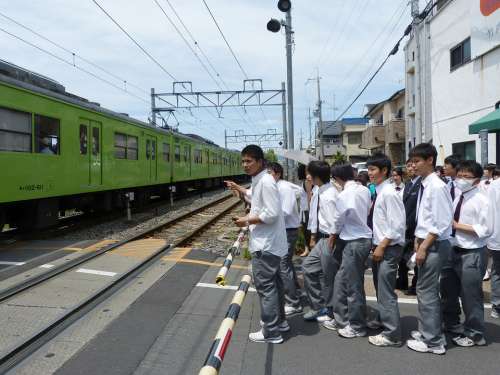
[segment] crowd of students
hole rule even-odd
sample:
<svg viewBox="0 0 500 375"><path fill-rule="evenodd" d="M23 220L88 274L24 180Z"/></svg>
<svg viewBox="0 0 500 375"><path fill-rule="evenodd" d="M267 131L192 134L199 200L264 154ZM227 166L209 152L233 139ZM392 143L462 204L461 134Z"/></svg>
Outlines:
<svg viewBox="0 0 500 375"><path fill-rule="evenodd" d="M492 318L500 318L500 170L491 164L484 169L474 161L459 160L452 156L445 159L444 177L436 172L437 151L433 145L424 143L412 148L406 167L407 181L403 182L403 170L393 167L387 156L378 153L367 160L368 176L356 171L350 164L329 165L322 161L314 161L299 169L300 186L283 180L283 169L279 163L265 163L263 150L253 144L242 150L242 164L246 173L252 177L251 189L246 189L232 182L226 183L252 203L248 215L233 219L236 225L250 228L249 248L252 254L253 280L259 297L261 310L261 329L248 335L253 342L283 343L282 333L291 330L286 317L301 313L306 321L319 322L326 328L345 338L366 337L369 329L380 331L367 339L375 346L402 346L403 340L396 287L418 297L419 329L412 332L406 343L409 349L443 355L447 347L446 334L454 344L463 347L486 345L484 318L483 278L487 272L489 248L492 258L491 281ZM301 224L305 230L306 249L303 254L304 291L309 308L305 313L292 260ZM369 264L372 270L377 299L376 315L367 319L364 273ZM408 273L415 263L413 280L409 284Z"/></svg>

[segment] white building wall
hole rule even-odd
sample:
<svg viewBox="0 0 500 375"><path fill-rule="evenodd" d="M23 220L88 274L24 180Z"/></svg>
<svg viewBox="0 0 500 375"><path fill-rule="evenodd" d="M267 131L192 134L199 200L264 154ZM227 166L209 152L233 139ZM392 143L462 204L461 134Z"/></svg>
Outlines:
<svg viewBox="0 0 500 375"><path fill-rule="evenodd" d="M468 135L469 125L492 111L495 105L500 99L500 48L496 48L485 55L450 72L450 50L471 35L471 0L453 0L434 16L430 23L430 57L432 100L432 122L433 142L438 148L441 165L445 156L452 154L452 144L457 143L476 140L476 160L480 162L480 143L478 135ZM496 162L496 149L495 134L489 134L489 162Z"/></svg>

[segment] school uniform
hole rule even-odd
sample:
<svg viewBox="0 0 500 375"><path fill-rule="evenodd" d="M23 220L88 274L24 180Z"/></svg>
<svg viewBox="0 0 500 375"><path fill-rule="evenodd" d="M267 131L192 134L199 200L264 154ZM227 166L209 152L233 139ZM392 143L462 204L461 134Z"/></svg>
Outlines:
<svg viewBox="0 0 500 375"><path fill-rule="evenodd" d="M372 231L366 223L371 205L371 194L367 188L353 181L348 181L337 199L336 210L334 214L334 231L344 243L341 265L334 282L334 294L333 311L335 320L340 329L349 326L360 335L366 334L366 297L364 291L364 279L365 263L370 253L372 241Z"/></svg>
<svg viewBox="0 0 500 375"><path fill-rule="evenodd" d="M328 237L334 233L333 223L333 219L336 208L336 202L339 194L336 188L330 183L327 183L318 188L316 207L317 217L317 228L313 230L316 235L316 244L309 255L305 259L303 263L304 277L304 284L307 297L312 310L317 311L326 308L333 308L333 292L335 276L340 266L341 252L336 250L332 252L328 246Z"/></svg>
<svg viewBox="0 0 500 375"><path fill-rule="evenodd" d="M489 206L489 214L488 216L491 230L492 230L491 236L487 242L487 246L490 251L492 259L491 286L491 293L492 313L500 314L500 209L499 211L500 203L500 178L491 183L488 190Z"/></svg>
<svg viewBox="0 0 500 375"><path fill-rule="evenodd" d="M315 234L317 230L318 222L317 224L318 208L318 195L319 187L315 185L314 185L312 190L312 194L310 204L309 217L307 229L312 233L310 234Z"/></svg>
<svg viewBox="0 0 500 375"><path fill-rule="evenodd" d="M453 229L450 241L452 248L450 255L446 262L447 269L452 271L441 276L443 319L445 330L453 334L464 335L477 342L484 338L484 300L482 284L487 262L486 241L491 232L488 216L488 197L480 191L477 186L455 198L454 205L454 220L461 224L467 224L473 227L475 234ZM465 316L464 324L460 320L460 309L455 308L459 303L460 297Z"/></svg>
<svg viewBox="0 0 500 375"><path fill-rule="evenodd" d="M303 229L306 246L307 247L309 246L311 234L308 229L309 215L310 210L309 205L310 205L309 200L308 194L305 185L305 180L300 187L300 211L301 225Z"/></svg>
<svg viewBox="0 0 500 375"><path fill-rule="evenodd" d="M438 237L427 251L425 262L418 269L419 275L416 287L419 316L419 332L422 340L429 348L442 346L446 344L441 324L442 319L441 314L439 279L443 265L448 258L451 248L449 240L452 232L453 206L450 192L447 186L436 174L432 173L422 180L417 200L417 207L415 237L421 242L431 233Z"/></svg>
<svg viewBox="0 0 500 375"><path fill-rule="evenodd" d="M484 179L482 180L481 180L478 187L481 192L487 193L489 188L489 187L494 180L492 179Z"/></svg>
<svg viewBox="0 0 500 375"><path fill-rule="evenodd" d="M296 288L297 282L296 273L293 264L293 256L295 251L295 247L298 237L298 230L300 223L299 209L297 200L299 192L299 187L285 180L279 180L277 184L282 206L282 210L284 218L288 248L287 254L281 259L280 272L283 284L285 295L285 303L293 307L300 307L300 299Z"/></svg>
<svg viewBox="0 0 500 375"><path fill-rule="evenodd" d="M403 183L402 182L399 186L394 183L391 183L391 185L396 192L397 192L400 199L403 199L404 192L405 188L405 184Z"/></svg>
<svg viewBox="0 0 500 375"><path fill-rule="evenodd" d="M447 187L453 202L454 202L455 198L460 196L462 192L461 191L456 185L455 180L450 178L448 182L447 183Z"/></svg>
<svg viewBox="0 0 500 375"><path fill-rule="evenodd" d="M281 337L278 326L284 318L284 297L283 288L280 276L280 266L281 260L288 252L284 217L283 215L278 187L274 179L267 171L264 170L252 178L252 188L250 217L259 217L262 223L249 226L249 249L252 254L252 268L254 284L260 301L261 317L263 324L262 330L265 338Z"/></svg>
<svg viewBox="0 0 500 375"><path fill-rule="evenodd" d="M398 265L402 256L403 248L405 241L405 223L406 219L404 206L399 194L389 182L386 181L376 187L376 197L373 206L373 243L374 247L378 246L385 238L391 240L389 246L385 249L383 259L379 262L374 262L373 269L374 282L376 287L378 304L377 308L380 322L383 326L383 330L381 334L393 342L401 342L401 329L399 308L395 288Z"/></svg>

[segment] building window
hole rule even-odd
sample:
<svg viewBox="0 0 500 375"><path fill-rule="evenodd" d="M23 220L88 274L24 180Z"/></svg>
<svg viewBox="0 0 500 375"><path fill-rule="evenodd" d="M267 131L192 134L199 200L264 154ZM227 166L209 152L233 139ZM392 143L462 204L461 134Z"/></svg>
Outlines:
<svg viewBox="0 0 500 375"><path fill-rule="evenodd" d="M462 42L458 45L454 47L450 50L450 70L452 71L465 64L471 61L471 42L470 38L468 38Z"/></svg>
<svg viewBox="0 0 500 375"><path fill-rule="evenodd" d="M469 141L471 142L454 143L452 146L452 151L453 155L456 155L465 160L476 160L476 142L474 141Z"/></svg>
<svg viewBox="0 0 500 375"><path fill-rule="evenodd" d="M35 115L35 122L36 144L36 148L35 152L43 154L52 155L56 155L60 154L60 121L57 119L44 116L40 115Z"/></svg>
<svg viewBox="0 0 500 375"><path fill-rule="evenodd" d="M357 144L361 144L362 140L362 133L360 132L356 132L358 133L348 133L348 144L352 144L350 145Z"/></svg>
<svg viewBox="0 0 500 375"><path fill-rule="evenodd" d="M0 151L27 152L31 152L32 148L31 144L32 136L32 115L29 113L11 110L10 109L0 108Z"/></svg>
<svg viewBox="0 0 500 375"><path fill-rule="evenodd" d="M120 133L115 133L115 158L119 159L138 160L138 139L137 137L124 134Z"/></svg>
<svg viewBox="0 0 500 375"><path fill-rule="evenodd" d="M396 116L397 120L401 120L404 119L405 116L404 109L403 107L399 109Z"/></svg>
<svg viewBox="0 0 500 375"><path fill-rule="evenodd" d="M162 156L164 161L169 162L170 160L170 144L166 143L163 143L163 149Z"/></svg>

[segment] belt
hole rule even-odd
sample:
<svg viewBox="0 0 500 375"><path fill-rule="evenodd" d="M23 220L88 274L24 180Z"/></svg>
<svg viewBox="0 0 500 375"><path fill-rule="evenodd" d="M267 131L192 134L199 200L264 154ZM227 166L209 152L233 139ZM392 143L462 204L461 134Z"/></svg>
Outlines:
<svg viewBox="0 0 500 375"><path fill-rule="evenodd" d="M320 239L329 238L329 234L321 233L323 232L320 232L316 233L316 239Z"/></svg>
<svg viewBox="0 0 500 375"><path fill-rule="evenodd" d="M300 228L286 228L286 231L296 231Z"/></svg>

